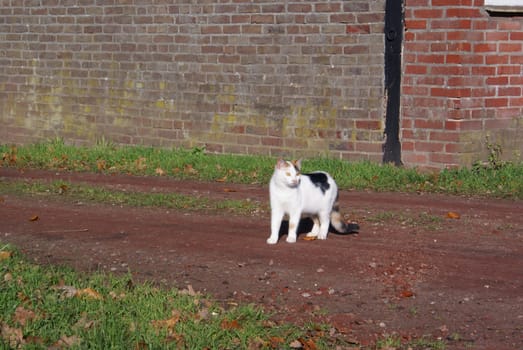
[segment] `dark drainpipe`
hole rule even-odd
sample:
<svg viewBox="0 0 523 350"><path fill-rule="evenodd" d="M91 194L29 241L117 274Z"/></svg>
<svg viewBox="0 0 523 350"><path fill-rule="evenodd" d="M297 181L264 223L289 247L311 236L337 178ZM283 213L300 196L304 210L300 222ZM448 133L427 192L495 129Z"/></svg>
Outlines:
<svg viewBox="0 0 523 350"><path fill-rule="evenodd" d="M385 131L384 129L385 142L383 145L383 162L398 165L402 165L401 156L401 144L399 139L400 123L400 113L401 69L401 56L403 33L403 0L386 0L385 21L385 86L386 108Z"/></svg>

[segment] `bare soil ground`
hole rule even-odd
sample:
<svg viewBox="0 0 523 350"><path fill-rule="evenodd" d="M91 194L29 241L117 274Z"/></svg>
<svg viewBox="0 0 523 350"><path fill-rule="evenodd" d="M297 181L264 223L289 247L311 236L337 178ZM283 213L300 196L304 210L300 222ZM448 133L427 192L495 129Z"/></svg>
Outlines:
<svg viewBox="0 0 523 350"><path fill-rule="evenodd" d="M117 273L131 271L134 278L182 288L189 285L224 302L254 302L262 305L279 319L297 322L317 321L328 323L354 345L368 346L385 337L396 336L406 341L419 338L444 341L447 349L523 349L523 201L456 197L439 195L342 191L340 195L342 211L361 225L361 232L356 235L342 236L331 233L326 241L307 241L300 239L294 244L287 244L284 238L274 247L264 243L269 234L269 218L266 213L253 217L187 212L162 209L138 208L54 200L36 197L0 195L0 241L16 244L25 253L40 264L66 264L83 271L104 270ZM215 198L247 198L268 203L268 188L263 186L177 181L171 179L37 171L23 171L0 168L0 182L14 179L63 180L132 191L175 192ZM458 219L449 217L449 212L460 214ZM38 220L30 221L37 214Z"/></svg>

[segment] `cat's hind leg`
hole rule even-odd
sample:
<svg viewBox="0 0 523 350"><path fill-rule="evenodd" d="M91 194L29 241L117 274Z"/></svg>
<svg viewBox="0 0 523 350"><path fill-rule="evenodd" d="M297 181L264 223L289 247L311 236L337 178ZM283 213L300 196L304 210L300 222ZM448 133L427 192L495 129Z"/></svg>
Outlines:
<svg viewBox="0 0 523 350"><path fill-rule="evenodd" d="M313 221L313 226L310 232L305 235L308 237L317 237L320 231L320 222L318 217L316 216L312 216L311 218Z"/></svg>
<svg viewBox="0 0 523 350"><path fill-rule="evenodd" d="M330 217L329 213L320 213L318 214L319 226L319 232L317 238L320 239L324 240L327 238L330 222Z"/></svg>

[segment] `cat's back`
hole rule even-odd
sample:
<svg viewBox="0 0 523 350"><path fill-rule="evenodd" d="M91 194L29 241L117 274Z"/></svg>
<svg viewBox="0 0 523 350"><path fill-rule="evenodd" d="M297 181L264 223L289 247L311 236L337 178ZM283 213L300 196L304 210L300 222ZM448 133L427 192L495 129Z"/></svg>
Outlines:
<svg viewBox="0 0 523 350"><path fill-rule="evenodd" d="M303 187L310 187L311 189L315 189L321 191L322 195L332 191L337 192L337 188L336 184L334 180L330 174L324 171L314 171L306 174L302 174L302 180L306 186ZM305 190L311 190L309 189L304 189Z"/></svg>

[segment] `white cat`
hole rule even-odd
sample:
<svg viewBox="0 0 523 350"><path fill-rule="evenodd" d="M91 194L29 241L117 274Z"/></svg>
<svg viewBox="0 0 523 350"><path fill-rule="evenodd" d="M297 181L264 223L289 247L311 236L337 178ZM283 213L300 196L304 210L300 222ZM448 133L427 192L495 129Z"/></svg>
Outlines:
<svg viewBox="0 0 523 350"><path fill-rule="evenodd" d="M338 188L334 180L328 173L320 171L304 174L300 174L301 161L290 162L280 159L275 166L275 170L270 181L271 230L271 235L267 240L267 244L274 244L278 242L280 228L283 217L287 214L289 218L289 228L287 242L292 243L296 242L298 225L302 216L310 216L314 224L311 232L307 236L326 240L330 223L340 233L345 234L359 231L359 225L352 223L345 223L339 211L338 198Z"/></svg>

